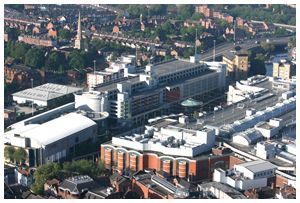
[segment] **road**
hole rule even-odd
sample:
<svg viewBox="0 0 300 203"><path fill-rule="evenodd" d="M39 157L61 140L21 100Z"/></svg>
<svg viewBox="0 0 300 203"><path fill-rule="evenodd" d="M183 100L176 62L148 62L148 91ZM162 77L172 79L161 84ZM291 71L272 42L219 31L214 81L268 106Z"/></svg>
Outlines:
<svg viewBox="0 0 300 203"><path fill-rule="evenodd" d="M242 49L247 50L256 47L260 46L260 44L256 44L255 41L261 41L259 42L266 41L267 38L262 38L258 40L256 39L247 40L242 44L238 44L234 45L233 43L227 43L216 46L216 57L223 55L225 53L230 51L234 49L235 46L240 46ZM290 36L288 37L270 38L269 37L269 41L270 43L279 44L283 44L288 43ZM213 49L211 49L209 50L200 56L201 60L205 61L209 61L213 59Z"/></svg>

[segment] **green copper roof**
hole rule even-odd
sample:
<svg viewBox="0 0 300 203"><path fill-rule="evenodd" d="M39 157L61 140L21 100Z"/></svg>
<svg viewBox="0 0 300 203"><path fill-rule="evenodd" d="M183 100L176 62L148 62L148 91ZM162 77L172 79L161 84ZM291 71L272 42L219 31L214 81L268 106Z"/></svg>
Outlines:
<svg viewBox="0 0 300 203"><path fill-rule="evenodd" d="M181 103L182 106L189 107L194 107L202 105L204 103L195 100L191 98L190 98L188 99L187 99L182 102Z"/></svg>

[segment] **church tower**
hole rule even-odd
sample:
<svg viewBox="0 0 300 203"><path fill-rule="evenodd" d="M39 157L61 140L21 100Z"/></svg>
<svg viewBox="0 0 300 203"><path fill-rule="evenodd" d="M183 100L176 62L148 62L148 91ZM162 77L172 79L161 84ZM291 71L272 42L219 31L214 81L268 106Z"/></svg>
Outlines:
<svg viewBox="0 0 300 203"><path fill-rule="evenodd" d="M75 47L73 48L78 49L83 49L83 42L81 34L81 22L80 11L79 13L78 22L77 35L75 41Z"/></svg>

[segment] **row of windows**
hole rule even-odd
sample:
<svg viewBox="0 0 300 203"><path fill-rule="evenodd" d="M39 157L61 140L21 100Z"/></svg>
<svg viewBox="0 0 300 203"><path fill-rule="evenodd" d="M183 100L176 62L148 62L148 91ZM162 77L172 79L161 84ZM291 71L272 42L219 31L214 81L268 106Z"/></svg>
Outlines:
<svg viewBox="0 0 300 203"><path fill-rule="evenodd" d="M203 68L199 69L199 67L197 67L192 69L191 69L180 72L179 72L165 76L159 78L159 82L161 83L164 82L175 81L173 80L178 79L194 75L198 74L207 70Z"/></svg>
<svg viewBox="0 0 300 203"><path fill-rule="evenodd" d="M256 177L260 177L268 175L272 175L273 173L272 169L271 171L266 171L258 173L255 173L254 175L254 179Z"/></svg>

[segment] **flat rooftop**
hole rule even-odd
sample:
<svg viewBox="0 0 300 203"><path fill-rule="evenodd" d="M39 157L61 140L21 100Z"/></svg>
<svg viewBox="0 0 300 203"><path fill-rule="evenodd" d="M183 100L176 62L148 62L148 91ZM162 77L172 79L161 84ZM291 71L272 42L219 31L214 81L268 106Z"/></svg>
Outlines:
<svg viewBox="0 0 300 203"><path fill-rule="evenodd" d="M102 84L97 86L97 87L94 88L94 92L95 91L103 92L108 91L108 92L113 91L117 89L117 83L124 83L135 84L140 83L139 76L135 76L137 77L124 78L118 81L114 81L107 83Z"/></svg>
<svg viewBox="0 0 300 203"><path fill-rule="evenodd" d="M229 196L233 198L234 199L246 199L246 198L242 193L235 189L225 184L220 183L216 182L211 182L202 184L199 185L203 188L211 188L209 187L215 188L225 193Z"/></svg>
<svg viewBox="0 0 300 203"><path fill-rule="evenodd" d="M84 116L77 113L71 113L64 115L42 124L30 124L25 126L21 129L21 137L27 137L38 141L40 145L46 146L47 145L62 139L68 136L81 131L85 129L97 125L94 121ZM11 132L9 131L6 133L11 134ZM11 131L14 132L16 131Z"/></svg>
<svg viewBox="0 0 300 203"><path fill-rule="evenodd" d="M154 64L153 67L156 73L160 76L171 74L175 72L180 72L184 70L189 69L203 65L204 64L198 63L193 63L185 61L179 60L174 60L172 61L164 62L160 64Z"/></svg>
<svg viewBox="0 0 300 203"><path fill-rule="evenodd" d="M269 162L270 161L259 160L255 160L257 161L252 161L243 163L238 165L239 166L240 166L244 167L254 173L266 170L275 169L276 169L276 166Z"/></svg>
<svg viewBox="0 0 300 203"><path fill-rule="evenodd" d="M274 128L275 128L275 127L266 122L263 122L265 123L261 123L263 124L256 126L263 129L270 130Z"/></svg>
<svg viewBox="0 0 300 203"><path fill-rule="evenodd" d="M12 94L13 96L18 97L25 98L33 100L46 101L60 97L77 92L83 90L83 88L74 87L51 83L47 83L47 84L42 85L32 88L31 88L18 92Z"/></svg>

